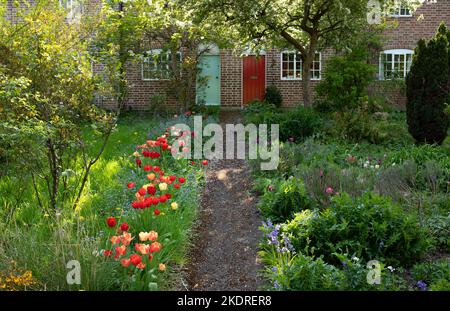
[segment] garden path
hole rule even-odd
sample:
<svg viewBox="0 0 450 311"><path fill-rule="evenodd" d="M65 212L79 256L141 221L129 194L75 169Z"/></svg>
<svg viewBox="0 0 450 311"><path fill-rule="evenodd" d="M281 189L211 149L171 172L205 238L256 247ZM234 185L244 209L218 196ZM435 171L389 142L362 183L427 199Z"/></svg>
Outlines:
<svg viewBox="0 0 450 311"><path fill-rule="evenodd" d="M261 219L256 206L256 199L250 192L252 187L250 171L246 161L237 159L229 160L211 160L206 175L206 185L200 201L200 219L198 224L196 242L191 253L191 262L187 268L187 290L257 290L260 284L259 272L261 267L257 257L257 244L260 238L260 233L258 228L261 224ZM241 123L241 113L235 112L224 112L219 116L222 127L228 123Z"/></svg>

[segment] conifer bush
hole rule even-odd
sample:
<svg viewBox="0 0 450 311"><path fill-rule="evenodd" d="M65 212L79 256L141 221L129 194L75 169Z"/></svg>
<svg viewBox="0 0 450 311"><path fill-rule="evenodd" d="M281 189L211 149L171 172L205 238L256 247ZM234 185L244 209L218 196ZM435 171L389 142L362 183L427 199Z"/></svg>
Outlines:
<svg viewBox="0 0 450 311"><path fill-rule="evenodd" d="M441 24L434 38L427 42L424 39L420 40L416 49L411 68L406 80L407 92L407 116L408 130L418 143L434 143L441 144L446 139L449 122L449 117L445 110L449 98L450 88L450 31L447 30L444 24Z"/></svg>

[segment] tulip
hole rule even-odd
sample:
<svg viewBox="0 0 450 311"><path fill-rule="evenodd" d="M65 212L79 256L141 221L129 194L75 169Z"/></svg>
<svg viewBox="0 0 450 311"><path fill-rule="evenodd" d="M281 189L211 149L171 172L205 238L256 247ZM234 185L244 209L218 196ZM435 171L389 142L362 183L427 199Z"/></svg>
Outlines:
<svg viewBox="0 0 450 311"><path fill-rule="evenodd" d="M142 257L140 255L136 254L132 254L130 257L131 264L133 264L135 266L139 265L142 261Z"/></svg>
<svg viewBox="0 0 450 311"><path fill-rule="evenodd" d="M122 258L120 262L123 267L129 267L131 262L131 260L129 259L124 258L123 260Z"/></svg>
<svg viewBox="0 0 450 311"><path fill-rule="evenodd" d="M160 183L159 186L160 191L166 191L167 189L167 183Z"/></svg>
<svg viewBox="0 0 450 311"><path fill-rule="evenodd" d="M117 222L115 218L113 217L108 217L106 221L108 226L109 227L111 228L116 226Z"/></svg>
<svg viewBox="0 0 450 311"><path fill-rule="evenodd" d="M172 202L171 205L172 210L174 210L174 211L178 209L178 204L176 202Z"/></svg>
<svg viewBox="0 0 450 311"><path fill-rule="evenodd" d="M159 242L155 242L151 244L150 245L150 250L149 248L150 253L152 253L159 252L161 248L161 244Z"/></svg>
<svg viewBox="0 0 450 311"><path fill-rule="evenodd" d="M129 229L129 225L125 222L120 225L120 230L123 231L128 231Z"/></svg>

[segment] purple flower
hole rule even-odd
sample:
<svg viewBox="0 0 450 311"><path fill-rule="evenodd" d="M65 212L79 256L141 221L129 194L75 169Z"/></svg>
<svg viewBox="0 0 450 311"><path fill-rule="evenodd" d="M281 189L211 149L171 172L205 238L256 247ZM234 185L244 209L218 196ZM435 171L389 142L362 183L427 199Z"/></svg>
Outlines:
<svg viewBox="0 0 450 311"><path fill-rule="evenodd" d="M277 280L276 280L273 285L274 285L275 290L276 289L279 289L280 287L280 286Z"/></svg>
<svg viewBox="0 0 450 311"><path fill-rule="evenodd" d="M324 175L324 174L323 170L320 170L319 173L319 177L323 177Z"/></svg>
<svg viewBox="0 0 450 311"><path fill-rule="evenodd" d="M290 142L295 142L295 137L291 136L290 135L288 139L289 141Z"/></svg>
<svg viewBox="0 0 450 311"><path fill-rule="evenodd" d="M421 280L416 283L416 284L418 288L422 291L426 291L427 289L427 285L423 280L422 282Z"/></svg>
<svg viewBox="0 0 450 311"><path fill-rule="evenodd" d="M268 191L273 191L273 185L270 185L267 187Z"/></svg>

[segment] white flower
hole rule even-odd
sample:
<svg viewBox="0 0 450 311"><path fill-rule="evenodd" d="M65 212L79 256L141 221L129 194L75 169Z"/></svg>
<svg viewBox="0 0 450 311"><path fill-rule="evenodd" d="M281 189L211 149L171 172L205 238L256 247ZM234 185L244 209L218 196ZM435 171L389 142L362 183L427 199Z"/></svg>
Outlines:
<svg viewBox="0 0 450 311"><path fill-rule="evenodd" d="M352 258L352 260L356 262L359 261L359 258L355 256L355 257Z"/></svg>
<svg viewBox="0 0 450 311"><path fill-rule="evenodd" d="M381 166L377 164L376 166L375 164L375 169L379 169L380 167Z"/></svg>
<svg viewBox="0 0 450 311"><path fill-rule="evenodd" d="M388 266L387 269L391 271L389 272L394 272L396 269L391 266Z"/></svg>

